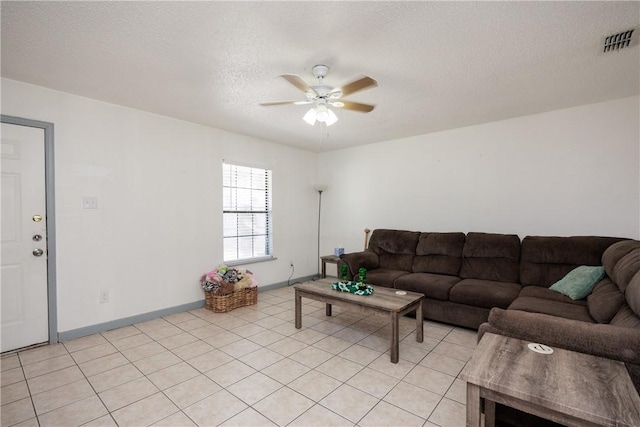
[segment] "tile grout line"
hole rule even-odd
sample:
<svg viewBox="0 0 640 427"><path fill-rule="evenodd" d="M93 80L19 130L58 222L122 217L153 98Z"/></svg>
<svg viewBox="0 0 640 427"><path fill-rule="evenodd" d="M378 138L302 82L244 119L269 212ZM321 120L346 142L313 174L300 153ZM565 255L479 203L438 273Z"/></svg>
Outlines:
<svg viewBox="0 0 640 427"><path fill-rule="evenodd" d="M33 411L35 417L38 424L38 426L40 426L40 422L38 416L35 406L35 403L33 399L33 394L31 393L31 389L24 370L24 366L20 357L19 353L17 354L21 369L24 377L25 384L29 393L29 397ZM28 420L22 420L19 422L23 422Z"/></svg>
<svg viewBox="0 0 640 427"><path fill-rule="evenodd" d="M277 332L273 329L281 325L285 325L289 320L284 319L283 316L289 317L291 308L291 303L285 297L278 295L273 295L273 300L275 304L269 303L263 308L274 307L279 307L283 310L278 310L278 314L270 310L273 314L262 312L263 315L251 315L251 320L245 321L244 325L233 327L229 329L228 325L234 322L234 318L242 320L243 313L238 312L239 316L232 314L224 319L222 326L214 322L210 321L209 316L200 316L197 314L206 314L201 312L192 313L196 310L187 311L192 318L179 321L176 319L169 320L161 318L168 324L181 330L172 335L158 337L157 339L150 336L148 334L154 335L151 328L146 330L140 329L137 325L133 325L140 334L145 336L151 341L121 350L116 347L116 352L111 354L120 354L127 362L133 366L136 371L149 380L148 376L160 370L174 366L178 363L184 363L198 373L195 378L201 375L209 379L222 390L230 391L227 389L243 379L240 379L224 387L208 377L207 373L214 369L203 371L192 365L190 361L205 354L214 350L221 351L241 363L255 371L261 373L280 385L276 390L270 392L252 405L249 405L245 402L248 408L251 408L259 414L269 420L274 421L266 415L254 408L255 404L267 398L276 392L285 388L290 391L308 399L308 398L296 390L291 388L290 384L307 374L314 371L320 374L325 375L322 371L317 370L319 366L329 362L337 357L345 357L340 354L357 345L368 350L379 353L379 355L362 367L358 371L343 379L338 379L328 376L330 378L339 382L339 386L347 384L350 380L364 369L367 368L384 375L388 375L383 371L370 366L373 362L389 352L388 348L384 351L377 350L373 343L362 343L369 337L374 337L386 340L384 330L388 325L381 321L368 322L371 317L363 316L365 317L355 316L349 320L349 311L343 311L334 315L332 319L324 319L316 314L321 310L317 305L309 304L304 305L312 309L306 314L307 318L313 318L312 322L297 332L293 331L286 333ZM327 352L317 344L333 335L350 327L359 322L363 323L365 335L354 341L346 340L349 344L346 348L341 348L338 353L328 352L329 358L314 366L302 365L309 370L283 383L267 374L262 371L281 361L287 360L296 363L300 363L291 357L305 350L310 349ZM263 330L249 335L238 335L239 340L234 342L245 340L258 346L258 348L238 356L226 352L221 348L233 343L231 343L218 347L203 340L208 337L200 338L192 333L193 330L200 329L200 327L184 329L180 325L195 319L199 319L208 324L201 326L201 329L211 325L221 328L221 332L226 333L234 333L233 330L247 325L251 326L254 325L258 326L266 319L279 319L283 321L274 326L267 327ZM154 354L138 359L134 362L130 357L125 355L124 351L152 343L157 343L163 350L176 357L181 361L146 374L140 370L136 363L155 356ZM268 347L288 338L293 340L304 346L290 354L276 353L283 358L258 369L254 367L240 359L264 349L272 351ZM406 379L410 372L418 366L422 366L436 371L446 375L450 374L436 368L420 364L428 355L434 353L433 351L441 342L447 342L451 344L459 345L461 344L444 340L456 330L455 328L449 328L448 332L443 338L437 339L437 343L417 360L415 361L403 359L413 366L401 377L389 376L397 380L396 384L392 387L380 398L374 396L363 390L357 389L375 398L378 402L368 410L357 422L360 422L382 401L395 407L401 410L423 419L420 415L411 412L384 400L385 397L399 384ZM197 343L209 345L213 349L191 357L182 355L180 356L174 352L177 349L193 343ZM181 346L177 346L171 349L158 341L185 333L194 339L194 341ZM273 342L267 342L264 345L259 342L252 340L252 337L256 337L262 333L272 331L281 335L280 339ZM92 390L105 408L107 406L90 381L85 372L81 369L79 364L73 355L66 346L63 346L73 361L75 366L79 368L83 377L90 385ZM319 406L324 408L339 417L344 418L339 414L321 404L320 401L331 394L334 391L331 391L319 400L311 399L313 405L309 408L296 416L289 422L293 422L302 416L314 407ZM293 335L308 330L323 335L323 337L317 340L300 340L301 336L297 338ZM426 419L427 421L451 389L459 375L459 371L451 383L447 388L442 395L435 393L441 396L434 408ZM158 388L161 393L170 401L174 403L165 392L169 389L192 379L188 378L180 381L170 387L163 389ZM196 420L187 415L182 408L176 405L177 410L163 419L173 416L177 413L180 412L190 420L197 424ZM338 328L323 329L317 326L324 322L330 322L336 324ZM344 314L349 321L343 323L339 321L334 320ZM103 343L96 343L95 345L76 350L80 351L105 344ZM405 340L415 329L403 334L402 340ZM208 395L197 401L189 404L191 406L211 396L212 395ZM113 342L101 334L102 338L108 343L113 346ZM257 313L261 311L259 307L255 308L251 307L252 311ZM87 362L99 359L108 355L106 355L87 360ZM35 408L30 388L29 389L32 404L35 413ZM21 359L19 359L23 374L24 376L24 366ZM112 420L113 420L112 412L106 409ZM125 407L130 405L139 401L139 399L134 402L129 402ZM378 327L372 330L367 324ZM116 387L131 382L131 380L114 387ZM244 402L239 395L235 397ZM236 414L227 419L229 420L238 415ZM107 372L118 367L107 370L103 372ZM406 345L412 345L408 341ZM461 403L454 400L452 402ZM282 316L276 316L281 313ZM413 346L419 349L419 346ZM47 373L56 372L56 370ZM248 313L245 310L244 314ZM340 339L340 337L334 337ZM112 387L106 390L114 388Z"/></svg>
<svg viewBox="0 0 640 427"><path fill-rule="evenodd" d="M77 362L76 361L76 365L89 385L93 391L95 395L99 400L107 412L107 414L114 422L115 424L115 420L111 414L111 412L106 405L97 391ZM102 415L91 420L84 424L94 421L100 418L105 415ZM38 418L38 422L40 423L39 416ZM70 354L72 358L73 360L73 356ZM71 403L67 405L64 406L67 406L71 404ZM101 333L100 336L102 336ZM75 358L74 361L75 363Z"/></svg>

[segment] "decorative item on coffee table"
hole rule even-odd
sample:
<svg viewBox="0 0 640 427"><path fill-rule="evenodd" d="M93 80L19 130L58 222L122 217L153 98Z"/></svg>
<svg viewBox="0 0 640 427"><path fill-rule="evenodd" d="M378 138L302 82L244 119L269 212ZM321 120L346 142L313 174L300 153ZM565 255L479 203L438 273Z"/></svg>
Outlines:
<svg viewBox="0 0 640 427"><path fill-rule="evenodd" d="M230 311L236 308L244 306L257 304L258 284L252 273L248 270L224 266L226 265L222 264L215 269L207 273L201 277L200 283L205 293L205 308L221 313Z"/></svg>
<svg viewBox="0 0 640 427"><path fill-rule="evenodd" d="M358 281L348 281L347 265L341 265L341 281L332 283L332 289L342 292L348 292L357 295L371 295L374 293L374 289L370 285L366 284L366 268L359 268Z"/></svg>

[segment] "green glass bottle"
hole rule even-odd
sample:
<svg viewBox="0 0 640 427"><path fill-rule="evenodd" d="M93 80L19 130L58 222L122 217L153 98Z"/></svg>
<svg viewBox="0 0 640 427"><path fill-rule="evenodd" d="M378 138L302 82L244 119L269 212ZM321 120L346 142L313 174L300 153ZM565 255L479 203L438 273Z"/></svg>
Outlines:
<svg viewBox="0 0 640 427"><path fill-rule="evenodd" d="M358 272L359 276L359 282L364 283L366 283L366 276L367 272L366 268L359 268Z"/></svg>
<svg viewBox="0 0 640 427"><path fill-rule="evenodd" d="M348 267L346 264L342 264L340 268L340 277L342 281L348 281Z"/></svg>

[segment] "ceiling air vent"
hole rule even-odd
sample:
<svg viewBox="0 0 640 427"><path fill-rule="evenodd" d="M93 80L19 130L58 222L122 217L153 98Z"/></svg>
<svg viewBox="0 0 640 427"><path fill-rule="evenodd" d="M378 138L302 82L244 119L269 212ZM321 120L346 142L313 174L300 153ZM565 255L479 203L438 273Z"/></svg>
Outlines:
<svg viewBox="0 0 640 427"><path fill-rule="evenodd" d="M604 37L604 53L608 52L617 51L632 45L634 41L637 37L633 38L634 30L636 29L631 29L619 33Z"/></svg>

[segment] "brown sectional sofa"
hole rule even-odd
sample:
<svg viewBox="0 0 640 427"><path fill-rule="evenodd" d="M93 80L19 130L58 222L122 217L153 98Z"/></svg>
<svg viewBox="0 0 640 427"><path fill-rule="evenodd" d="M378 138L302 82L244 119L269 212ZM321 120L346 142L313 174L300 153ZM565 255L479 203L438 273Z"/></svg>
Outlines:
<svg viewBox="0 0 640 427"><path fill-rule="evenodd" d="M340 260L349 267L350 274L355 277L360 267L367 268L367 280L373 284L423 293L425 297L423 309L425 318L476 329L489 318L491 308L518 308L586 321L596 321L588 313L586 300L574 301L547 288L576 267L582 265L602 265L602 255L609 245L626 239L590 236L570 237L526 237L521 241L517 235L482 233L434 233L379 229L373 231L367 251L343 254Z"/></svg>
<svg viewBox="0 0 640 427"><path fill-rule="evenodd" d="M341 262L345 263L354 277L361 266L367 268L367 279L369 283L424 293L423 312L425 318L480 330L479 338L487 331L618 360L625 362L636 388L640 391L640 241L619 238L590 236L566 237L527 236L522 240L516 235L481 233L432 233L379 229L373 231L366 251L341 255ZM588 297L576 301L547 288L579 265L604 266L606 274Z"/></svg>

